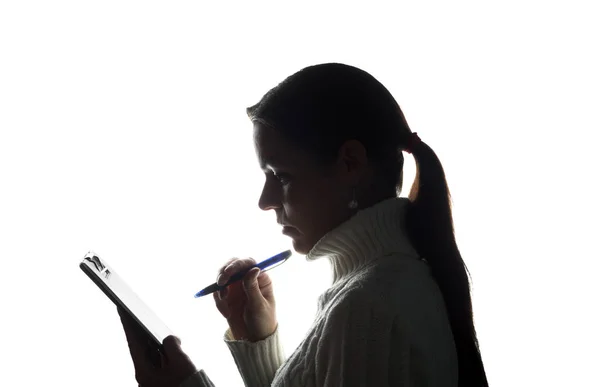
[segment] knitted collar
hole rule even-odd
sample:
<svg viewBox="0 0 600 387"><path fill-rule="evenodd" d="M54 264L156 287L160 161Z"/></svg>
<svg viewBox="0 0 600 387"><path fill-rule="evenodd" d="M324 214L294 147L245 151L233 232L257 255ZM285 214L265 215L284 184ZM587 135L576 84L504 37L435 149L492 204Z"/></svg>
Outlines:
<svg viewBox="0 0 600 387"><path fill-rule="evenodd" d="M315 260L326 256L332 264L334 279L334 284L363 266L385 255L397 253L418 259L418 254L411 245L406 234L405 225L406 211L410 203L408 199L395 197L381 201L373 206L359 211L352 217L323 236L307 254L307 260Z"/></svg>

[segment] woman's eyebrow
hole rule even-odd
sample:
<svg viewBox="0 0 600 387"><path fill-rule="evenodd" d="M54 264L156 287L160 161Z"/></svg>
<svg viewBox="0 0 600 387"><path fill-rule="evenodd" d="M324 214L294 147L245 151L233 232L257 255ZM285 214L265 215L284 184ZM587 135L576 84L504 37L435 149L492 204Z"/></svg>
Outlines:
<svg viewBox="0 0 600 387"><path fill-rule="evenodd" d="M272 163L268 160L262 159L264 158L259 158L259 166L262 171L269 171L273 169Z"/></svg>
<svg viewBox="0 0 600 387"><path fill-rule="evenodd" d="M258 158L260 167L264 170L269 169L273 169L286 163L284 163L277 159L277 158L270 155L271 156L266 156L260 157Z"/></svg>
<svg viewBox="0 0 600 387"><path fill-rule="evenodd" d="M271 172L278 168L269 163L267 163L263 165L262 168L263 171L267 171Z"/></svg>

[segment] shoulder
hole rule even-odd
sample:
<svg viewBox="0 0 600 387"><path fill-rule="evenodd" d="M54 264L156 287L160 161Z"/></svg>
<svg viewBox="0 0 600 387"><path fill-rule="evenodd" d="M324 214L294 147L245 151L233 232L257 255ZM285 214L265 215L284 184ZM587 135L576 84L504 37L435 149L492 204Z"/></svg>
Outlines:
<svg viewBox="0 0 600 387"><path fill-rule="evenodd" d="M396 298L403 296L410 298L418 296L414 291L429 293L439 291L430 269L427 263L416 256L410 256L397 253L392 253L380 258L364 269L362 273L357 277L357 281L364 290L368 292L375 292Z"/></svg>
<svg viewBox="0 0 600 387"><path fill-rule="evenodd" d="M328 298L327 306L323 311L329 323L337 323L342 320L347 324L352 324L353 322L370 320L374 318L378 320L386 319L391 321L398 312L390 307L390 300L393 296L390 292L390 287L381 282L378 274L372 269L365 269L353 273L355 274L336 289L331 289L335 295L327 294L325 298Z"/></svg>
<svg viewBox="0 0 600 387"><path fill-rule="evenodd" d="M353 286L348 295L350 303L362 305L367 303L372 307L383 310L402 320L414 318L424 314L429 315L434 314L445 313L445 306L442 294L432 274L428 265L417 257L410 257L399 254L391 254L384 257L367 267L355 278Z"/></svg>
<svg viewBox="0 0 600 387"><path fill-rule="evenodd" d="M445 306L441 292L427 264L416 257L410 257L399 254L390 254L355 272L349 280L337 289L333 289L325 297L328 301L324 312L328 315L328 319L363 319L367 318L392 319L399 323L403 323L412 320L421 321L433 316L445 317ZM333 298L331 293L336 293Z"/></svg>

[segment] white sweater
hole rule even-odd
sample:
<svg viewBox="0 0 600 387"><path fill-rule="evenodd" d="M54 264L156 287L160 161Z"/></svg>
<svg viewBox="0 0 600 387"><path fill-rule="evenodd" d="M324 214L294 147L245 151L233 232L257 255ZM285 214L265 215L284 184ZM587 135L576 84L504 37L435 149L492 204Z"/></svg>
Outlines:
<svg viewBox="0 0 600 387"><path fill-rule="evenodd" d="M332 286L320 296L317 315L303 342L286 361L283 356L277 331L267 339L254 343L232 340L226 333L226 341L247 387L271 386L284 387L312 386L327 387L351 386L456 387L458 379L456 352L443 298L426 262L420 259L406 237L405 217L408 200L404 198L391 198L359 212L353 217L324 236L308 254L307 259L312 260L328 257L332 265L334 277ZM204 373L200 371L181 387L212 386Z"/></svg>

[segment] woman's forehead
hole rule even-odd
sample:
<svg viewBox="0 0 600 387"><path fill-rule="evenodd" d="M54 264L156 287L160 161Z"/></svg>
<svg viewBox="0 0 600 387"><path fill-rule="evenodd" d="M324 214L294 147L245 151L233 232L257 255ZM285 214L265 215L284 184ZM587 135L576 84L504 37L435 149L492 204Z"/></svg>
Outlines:
<svg viewBox="0 0 600 387"><path fill-rule="evenodd" d="M261 167L265 168L273 164L280 164L281 162L285 162L288 157L284 157L289 154L290 146L275 129L260 123L254 123L254 145Z"/></svg>
<svg viewBox="0 0 600 387"><path fill-rule="evenodd" d="M275 166L285 166L303 164L309 162L307 154L291 144L287 139L283 137L279 131L269 126L259 123L254 123L254 144L256 152L261 168L265 169Z"/></svg>

